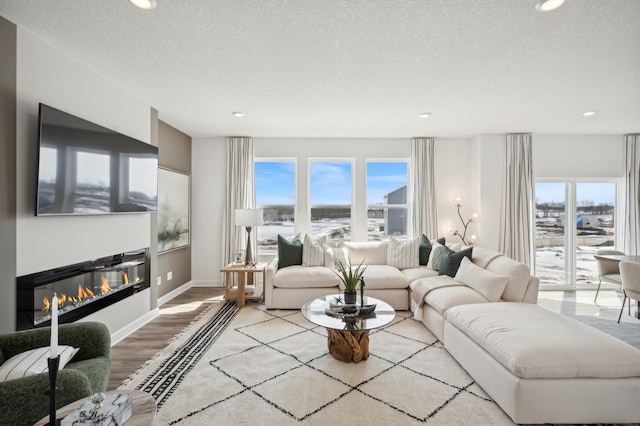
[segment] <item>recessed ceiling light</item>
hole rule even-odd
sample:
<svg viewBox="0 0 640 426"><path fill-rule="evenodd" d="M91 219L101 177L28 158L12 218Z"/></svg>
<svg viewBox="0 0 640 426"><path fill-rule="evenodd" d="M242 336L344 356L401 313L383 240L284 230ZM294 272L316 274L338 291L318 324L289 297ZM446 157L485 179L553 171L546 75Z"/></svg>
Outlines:
<svg viewBox="0 0 640 426"><path fill-rule="evenodd" d="M133 5L139 8L144 10L148 10L155 9L157 5L155 0L129 0Z"/></svg>
<svg viewBox="0 0 640 426"><path fill-rule="evenodd" d="M421 118L429 118L431 115L431 113L427 112L423 112L425 113L420 113L418 116Z"/></svg>
<svg viewBox="0 0 640 426"><path fill-rule="evenodd" d="M235 118L236 117L240 118L245 116L245 113L237 111L236 112L232 112L232 114Z"/></svg>
<svg viewBox="0 0 640 426"><path fill-rule="evenodd" d="M588 111L581 114L586 117L595 115L596 113L596 111Z"/></svg>
<svg viewBox="0 0 640 426"><path fill-rule="evenodd" d="M549 12L554 10L558 8L564 4L565 0L543 0L536 4L536 10L540 12Z"/></svg>

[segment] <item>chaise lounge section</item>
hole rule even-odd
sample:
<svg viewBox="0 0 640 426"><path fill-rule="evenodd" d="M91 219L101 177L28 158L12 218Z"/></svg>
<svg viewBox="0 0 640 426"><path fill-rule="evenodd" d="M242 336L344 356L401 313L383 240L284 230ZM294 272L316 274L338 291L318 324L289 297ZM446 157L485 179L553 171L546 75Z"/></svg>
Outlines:
<svg viewBox="0 0 640 426"><path fill-rule="evenodd" d="M640 420L640 351L624 342L585 324L533 304L507 302L456 306L447 310L444 325L444 345L447 350L501 408L518 424L560 423L634 423Z"/></svg>

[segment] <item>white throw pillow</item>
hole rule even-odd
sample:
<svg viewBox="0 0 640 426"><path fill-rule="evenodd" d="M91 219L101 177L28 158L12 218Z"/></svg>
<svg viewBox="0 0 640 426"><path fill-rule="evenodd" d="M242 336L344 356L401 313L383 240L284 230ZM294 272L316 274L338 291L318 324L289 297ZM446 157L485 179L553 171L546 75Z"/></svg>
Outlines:
<svg viewBox="0 0 640 426"><path fill-rule="evenodd" d="M349 258L347 249L342 247L340 248L332 248L325 244L323 246L325 250L324 255L324 266L334 269L337 269L337 265L339 262L344 264L345 268L349 268L350 266Z"/></svg>
<svg viewBox="0 0 640 426"><path fill-rule="evenodd" d="M315 238L311 238L307 233L304 238L303 246L302 259L302 266L324 266L324 245L326 241L326 237Z"/></svg>
<svg viewBox="0 0 640 426"><path fill-rule="evenodd" d="M476 265L466 257L464 257L455 276L455 280L473 289L482 295L491 302L498 302L501 298L506 286L508 280L508 276L499 275L493 272L484 269Z"/></svg>
<svg viewBox="0 0 640 426"><path fill-rule="evenodd" d="M16 379L28 376L48 372L48 364L47 360L50 354L50 347L41 347L18 354L5 361L0 367L0 382ZM63 368L79 350L70 346L61 345L59 347L60 358L59 369Z"/></svg>
<svg viewBox="0 0 640 426"><path fill-rule="evenodd" d="M387 252L387 263L391 266L401 269L415 268L419 267L419 253L420 237L417 237L404 240L397 239L392 236L389 241Z"/></svg>

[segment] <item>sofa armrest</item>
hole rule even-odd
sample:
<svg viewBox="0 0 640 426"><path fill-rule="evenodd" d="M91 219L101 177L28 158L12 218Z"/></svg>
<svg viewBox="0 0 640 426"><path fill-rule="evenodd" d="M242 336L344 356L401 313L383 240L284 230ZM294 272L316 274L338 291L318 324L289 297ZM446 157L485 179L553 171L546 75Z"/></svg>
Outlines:
<svg viewBox="0 0 640 426"><path fill-rule="evenodd" d="M76 323L63 324L59 326L59 344L72 346L80 349L74 357L75 361L103 356L110 359L110 332L106 325L98 322L74 322ZM2 355L1 363L13 356L31 349L50 346L50 337L51 331L50 327L43 327L34 329L19 331L0 335L0 351Z"/></svg>
<svg viewBox="0 0 640 426"><path fill-rule="evenodd" d="M275 275L278 270L278 258L274 258L267 266L264 286L265 302L265 306L268 310L273 307L273 279Z"/></svg>
<svg viewBox="0 0 640 426"><path fill-rule="evenodd" d="M525 292L522 302L526 303L530 303L537 304L538 295L539 287L539 278L535 276L531 275L529 278Z"/></svg>

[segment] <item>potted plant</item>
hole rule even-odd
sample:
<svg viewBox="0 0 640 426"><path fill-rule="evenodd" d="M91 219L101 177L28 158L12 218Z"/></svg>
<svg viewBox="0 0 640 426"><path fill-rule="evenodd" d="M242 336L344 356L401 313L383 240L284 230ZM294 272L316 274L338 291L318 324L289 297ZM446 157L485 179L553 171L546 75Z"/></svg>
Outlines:
<svg viewBox="0 0 640 426"><path fill-rule="evenodd" d="M344 293L344 304L356 304L357 295L356 288L358 283L362 278L362 276L367 268L367 265L364 265L364 259L356 268L348 267L342 262L337 262L336 265L338 272L334 271L343 283L345 288Z"/></svg>

